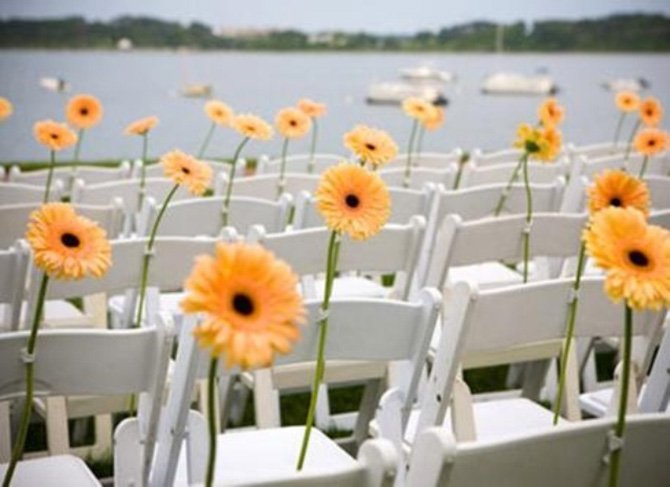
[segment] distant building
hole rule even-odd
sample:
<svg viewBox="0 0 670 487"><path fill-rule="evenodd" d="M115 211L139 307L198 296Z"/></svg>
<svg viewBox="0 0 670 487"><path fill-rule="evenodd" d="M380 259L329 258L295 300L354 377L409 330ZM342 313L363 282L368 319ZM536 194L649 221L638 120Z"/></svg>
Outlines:
<svg viewBox="0 0 670 487"><path fill-rule="evenodd" d="M277 31L274 29L267 29L244 27L223 27L225 28L220 28L214 31L214 34L219 37L235 39L256 39L266 37Z"/></svg>
<svg viewBox="0 0 670 487"><path fill-rule="evenodd" d="M122 38L118 40L117 45L117 49L122 51L126 51L134 49L133 48L133 42L128 38Z"/></svg>
<svg viewBox="0 0 670 487"><path fill-rule="evenodd" d="M323 32L309 34L307 41L309 45L315 45L335 47L340 47L346 45L346 37L341 33L330 31L325 31Z"/></svg>

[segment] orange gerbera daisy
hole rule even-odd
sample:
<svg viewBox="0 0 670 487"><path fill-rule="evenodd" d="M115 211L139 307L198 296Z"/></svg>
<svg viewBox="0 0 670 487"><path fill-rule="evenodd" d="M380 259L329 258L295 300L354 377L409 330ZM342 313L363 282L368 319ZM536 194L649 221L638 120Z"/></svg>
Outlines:
<svg viewBox="0 0 670 487"><path fill-rule="evenodd" d="M299 138L305 136L311 128L312 124L310 117L301 110L293 107L288 107L279 111L275 119L275 124L279 133L284 137L289 138Z"/></svg>
<svg viewBox="0 0 670 487"><path fill-rule="evenodd" d="M642 130L638 132L634 140L634 148L641 154L648 156L652 156L664 151L667 147L667 135L661 130L651 127Z"/></svg>
<svg viewBox="0 0 670 487"><path fill-rule="evenodd" d="M46 204L31 214L26 234L26 238L33 250L35 265L51 277L62 279L79 279L89 276L100 277L106 273L111 264L111 247L103 229L95 222L76 214L71 205L59 202Z"/></svg>
<svg viewBox="0 0 670 487"><path fill-rule="evenodd" d="M639 179L621 170L605 170L595 177L593 184L587 189L589 212L593 215L602 210L609 207L621 207L623 208L632 207L637 209L647 216L649 213L650 199L647 185Z"/></svg>
<svg viewBox="0 0 670 487"><path fill-rule="evenodd" d="M13 106L11 102L7 99L3 97L0 97L0 122L11 116L13 112Z"/></svg>
<svg viewBox="0 0 670 487"><path fill-rule="evenodd" d="M373 128L363 125L357 125L353 130L345 134L344 139L344 145L348 148L361 160L374 166L380 166L390 161L396 157L398 150L397 146L391 137L384 131Z"/></svg>
<svg viewBox="0 0 670 487"><path fill-rule="evenodd" d="M640 98L638 94L634 92L630 91L619 91L615 96L615 102L617 107L620 111L627 112L632 112L638 109L640 104Z"/></svg>
<svg viewBox="0 0 670 487"><path fill-rule="evenodd" d="M103 113L103 109L102 105L98 99L91 95L81 94L71 98L66 107L66 117L69 124L78 129L88 129L98 124L102 118Z"/></svg>
<svg viewBox="0 0 670 487"><path fill-rule="evenodd" d="M584 233L584 238L588 252L594 259L597 265L607 271L605 286L605 291L615 303L624 298L629 306L636 310L655 309L670 305L670 232L660 227L647 224L643 213L632 207L626 208L609 207L594 215L591 225Z"/></svg>
<svg viewBox="0 0 670 487"><path fill-rule="evenodd" d="M150 116L138 120L130 124L125 128L124 133L127 135L139 135L144 136L151 130L159 123L159 119L155 116Z"/></svg>
<svg viewBox="0 0 670 487"><path fill-rule="evenodd" d="M658 125L662 119L663 115L663 109L660 101L652 97L648 97L639 104L639 111L642 122L647 126L654 127Z"/></svg>
<svg viewBox="0 0 670 487"><path fill-rule="evenodd" d="M233 128L239 133L245 137L260 140L268 140L272 138L273 134L273 129L269 124L259 117L251 114L241 114L235 116L232 123Z"/></svg>
<svg viewBox="0 0 670 487"><path fill-rule="evenodd" d="M430 118L425 120L422 122L423 126L426 130L432 131L436 130L443 125L445 118L445 113L444 109L435 106L434 116Z"/></svg>
<svg viewBox="0 0 670 487"><path fill-rule="evenodd" d="M305 310L297 288L299 279L287 264L259 245L217 243L214 257L207 255L198 257L190 275L185 282L186 296L180 305L186 313L204 313L205 317L194 333L200 346L209 350L213 356L225 355L227 367L239 366L246 368L269 366L273 360L275 352L287 355L300 334L297 324L305 321Z"/></svg>
<svg viewBox="0 0 670 487"><path fill-rule="evenodd" d="M327 225L331 230L345 233L355 240L365 240L376 234L388 220L390 213L391 203L388 189L378 174L369 171L359 165L343 162L326 170L323 174L316 192L317 206Z"/></svg>
<svg viewBox="0 0 670 487"><path fill-rule="evenodd" d="M210 100L205 104L204 109L207 116L215 123L219 125L231 125L234 117L234 111L226 104L217 100Z"/></svg>
<svg viewBox="0 0 670 487"><path fill-rule="evenodd" d="M410 117L418 120L423 123L427 120L435 118L435 113L437 109L434 105L418 97L411 97L404 100L402 104L402 107L405 113Z"/></svg>
<svg viewBox="0 0 670 487"><path fill-rule="evenodd" d="M560 124L564 120L565 111L556 98L549 98L542 103L538 109L538 116L543 126L552 126Z"/></svg>
<svg viewBox="0 0 670 487"><path fill-rule="evenodd" d="M304 113L311 118L318 118L324 116L326 113L326 105L322 103L319 103L307 98L303 98L298 101L297 105L298 109Z"/></svg>
<svg viewBox="0 0 670 487"><path fill-rule="evenodd" d="M174 150L167 153L161 157L161 163L163 163L165 176L173 180L175 184L185 185L192 194L199 196L203 194L209 186L212 178L212 170L210 166L179 150Z"/></svg>
<svg viewBox="0 0 670 487"><path fill-rule="evenodd" d="M77 135L67 125L50 120L38 121L34 126L34 134L38 142L47 147L53 151L59 151L71 146L77 142Z"/></svg>

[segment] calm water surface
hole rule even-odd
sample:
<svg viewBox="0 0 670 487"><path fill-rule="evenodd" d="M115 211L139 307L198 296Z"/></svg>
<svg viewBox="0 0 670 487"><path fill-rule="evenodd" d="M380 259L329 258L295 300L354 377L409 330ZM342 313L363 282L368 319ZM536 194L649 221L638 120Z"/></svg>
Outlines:
<svg viewBox="0 0 670 487"><path fill-rule="evenodd" d="M82 158L115 158L138 157L141 140L121 135L125 125L134 119L157 114L161 122L150 137L150 153L156 156L175 147L195 153L208 127L208 121L202 113L203 100L181 98L174 93L186 83L204 82L214 86L215 96L227 102L240 112L255 112L271 121L277 109L293 104L301 97L310 97L328 103L329 115L321 120L319 149L343 153L341 135L357 123L362 122L386 129L395 137L400 147L405 148L410 123L397 107L367 106L363 100L370 82L396 79L400 69L431 61L434 66L457 73L459 82L447 86L447 95L450 100L445 127L425 138L425 149L448 150L455 147L495 149L509 146L518 121L535 121L535 108L540 98L487 96L480 94L480 86L486 75L501 70L531 73L540 68L547 69L561 89L558 96L567 109L567 120L564 127L565 139L579 143L610 140L617 118L611 94L599 86L602 81L619 77L643 76L651 82L651 92L670 108L670 55L586 54L458 54L246 53L224 52L209 53L61 51L17 51L0 51L0 95L9 98L15 105L15 115L0 126L0 161L45 158L45 150L32 139L32 124L42 118L64 119L63 108L68 95L51 93L40 88L39 79L44 76L65 78L72 86L72 93L93 93L102 100L105 110L104 123L87 133L82 150ZM216 132L209 152L219 155L230 155L239 139L232 131L223 129ZM279 153L280 140L248 145L247 154ZM291 143L290 152L307 151L307 139ZM71 152L65 152L63 159L71 157Z"/></svg>

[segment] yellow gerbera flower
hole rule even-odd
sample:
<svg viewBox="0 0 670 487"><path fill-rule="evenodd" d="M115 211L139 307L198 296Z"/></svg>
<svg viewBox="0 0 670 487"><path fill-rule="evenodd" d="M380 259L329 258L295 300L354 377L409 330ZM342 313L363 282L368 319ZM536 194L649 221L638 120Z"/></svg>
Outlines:
<svg viewBox="0 0 670 487"><path fill-rule="evenodd" d="M289 107L281 110L277 113L275 120L275 124L279 133L284 137L289 138L299 138L305 136L311 128L312 124L310 117L301 110L293 107Z"/></svg>
<svg viewBox="0 0 670 487"><path fill-rule="evenodd" d="M658 226L647 225L644 214L632 207L626 208L609 207L594 215L591 225L584 233L584 238L588 252L594 259L597 265L607 271L605 289L610 298L616 302L625 299L628 305L636 310L649 309L657 310L664 306L670 306L670 232Z"/></svg>
<svg viewBox="0 0 670 487"><path fill-rule="evenodd" d="M386 185L378 174L371 172L356 164L343 162L328 169L322 174L320 182L315 194L319 211L324 218L328 227L332 230L345 233L355 240L365 240L376 234L383 226L389 218L391 206L390 196Z"/></svg>
<svg viewBox="0 0 670 487"><path fill-rule="evenodd" d="M410 117L418 120L423 123L427 120L435 118L435 113L437 109L434 105L418 97L411 97L404 100L402 104L402 107L405 113Z"/></svg>
<svg viewBox="0 0 670 487"><path fill-rule="evenodd" d="M241 114L235 116L232 123L233 128L239 133L245 137L260 140L268 140L272 138L273 134L273 129L269 124L259 117L251 114Z"/></svg>
<svg viewBox="0 0 670 487"><path fill-rule="evenodd" d="M652 97L648 97L639 104L639 111L642 122L649 127L654 127L658 125L662 119L663 115L663 109L660 101Z"/></svg>
<svg viewBox="0 0 670 487"><path fill-rule="evenodd" d="M634 92L630 91L619 91L615 96L615 102L617 107L620 111L627 112L632 112L638 109L640 104L640 98L638 94Z"/></svg>
<svg viewBox="0 0 670 487"><path fill-rule="evenodd" d="M0 122L11 116L13 112L13 106L11 102L7 99L3 97L0 97Z"/></svg>
<svg viewBox="0 0 670 487"><path fill-rule="evenodd" d="M305 321L305 312L301 297L297 290L298 278L287 264L259 245L218 243L214 257L207 255L199 256L185 284L187 295L180 304L186 313L205 313L205 318L194 332L200 346L209 350L214 357L225 354L226 364L229 368L238 365L244 368L270 366L276 352L287 355L300 334L297 324Z"/></svg>
<svg viewBox="0 0 670 487"><path fill-rule="evenodd" d="M609 207L620 207L624 208L631 207L636 208L644 214L648 216L650 201L649 192L646 184L639 179L621 170L605 170L595 177L593 184L587 189L589 213L593 215L602 210Z"/></svg>
<svg viewBox="0 0 670 487"><path fill-rule="evenodd" d="M437 130L438 128L442 126L445 120L445 113L444 109L435 106L434 116L425 120L422 122L423 126L426 130L433 131Z"/></svg>
<svg viewBox="0 0 670 487"><path fill-rule="evenodd" d="M559 104L557 99L553 98L549 98L542 103L538 109L538 116L543 126L552 126L560 124L563 120L565 115L565 109Z"/></svg>
<svg viewBox="0 0 670 487"><path fill-rule="evenodd" d="M87 276L102 277L111 265L111 247L106 237L105 231L95 222L81 216L78 216L71 205L59 202L46 204L31 214L26 234L26 238L33 250L35 265L51 277L62 279L80 279Z"/></svg>
<svg viewBox="0 0 670 487"><path fill-rule="evenodd" d="M103 108L101 102L95 97L91 95L81 94L71 98L66 107L66 117L69 124L78 129L87 129L96 125L101 121L103 113Z"/></svg>
<svg viewBox="0 0 670 487"><path fill-rule="evenodd" d="M77 142L77 135L67 125L50 120L38 121L34 126L34 134L38 142L53 151L59 151L71 146Z"/></svg>
<svg viewBox="0 0 670 487"><path fill-rule="evenodd" d="M390 161L396 157L398 150L397 146L393 140L386 132L363 125L357 125L353 130L345 134L344 139L344 145L348 148L360 159L375 166L380 166Z"/></svg>
<svg viewBox="0 0 670 487"><path fill-rule="evenodd" d="M164 167L164 172L165 176L173 180L175 184L185 185L192 194L199 196L203 194L209 186L212 178L212 170L210 166L179 150L174 150L162 156L161 161Z"/></svg>
<svg viewBox="0 0 670 487"><path fill-rule="evenodd" d="M556 158L560 151L562 139L561 133L553 126L548 126L540 128L536 128L526 123L521 123L517 130L517 138L513 145L525 151L531 159L535 159L547 162Z"/></svg>
<svg viewBox="0 0 670 487"><path fill-rule="evenodd" d="M652 156L664 151L667 147L668 140L667 139L667 135L661 130L651 127L650 128L646 128L638 132L634 140L634 148L641 154L648 156Z"/></svg>
<svg viewBox="0 0 670 487"><path fill-rule="evenodd" d="M226 104L218 100L210 100L205 104L204 109L207 116L215 123L219 125L231 125L234 115L233 110Z"/></svg>
<svg viewBox="0 0 670 487"><path fill-rule="evenodd" d="M312 100L307 98L303 98L298 101L297 106L299 110L300 110L308 116L312 118L317 118L321 117L325 115L327 110L325 104L316 102Z"/></svg>
<svg viewBox="0 0 670 487"><path fill-rule="evenodd" d="M125 128L124 133L127 135L145 135L151 130L159 123L159 119L155 116L150 116L138 120L130 124Z"/></svg>

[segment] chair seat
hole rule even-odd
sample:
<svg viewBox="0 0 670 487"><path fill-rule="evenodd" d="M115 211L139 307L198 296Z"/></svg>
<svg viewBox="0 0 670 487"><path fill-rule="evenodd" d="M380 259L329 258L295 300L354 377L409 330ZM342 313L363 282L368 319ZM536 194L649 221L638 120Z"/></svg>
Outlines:
<svg viewBox="0 0 670 487"><path fill-rule="evenodd" d="M60 455L34 459L19 462L12 481L12 487L61 487L65 485L72 487L85 487L102 485L81 459L70 455ZM0 477L4 478L8 464L0 464Z"/></svg>
<svg viewBox="0 0 670 487"><path fill-rule="evenodd" d="M91 322L91 318L78 309L78 308L69 302L64 300L47 300L44 309L45 317L42 326L49 328L60 327L75 327L90 326ZM26 307L24 303L21 312L21 322L30 324L26 320ZM0 304L0 320L4 320L5 304ZM0 329L8 327L4 322L0 322Z"/></svg>
<svg viewBox="0 0 670 487"><path fill-rule="evenodd" d="M448 276L449 282L454 283L463 281L475 284L481 289L485 289L514 284L519 284L523 281L522 277L519 273L500 263L496 262L486 262L486 263L474 265L460 266L450 268Z"/></svg>
<svg viewBox="0 0 670 487"><path fill-rule="evenodd" d="M237 485L250 483L279 483L300 477L305 478L312 474L341 474L343 480L350 476L355 479L361 472L356 460L351 457L332 440L316 428L312 429L308 452L303 470L299 473L295 470L305 427L291 427L264 429L260 430L230 431L218 436L215 481L216 485ZM183 485L184 472L178 472L176 485Z"/></svg>
<svg viewBox="0 0 670 487"><path fill-rule="evenodd" d="M473 402L475 428L477 440L488 440L509 439L525 435L530 432L539 431L552 428L553 415L551 411L528 399L522 398L509 399L477 402ZM414 410L410 415L405 435L406 439L414 438L419 414L419 410ZM451 429L451 414L446 414L443 426ZM559 417L559 423L567 422Z"/></svg>
<svg viewBox="0 0 670 487"><path fill-rule="evenodd" d="M612 397L613 391L612 387L584 393L579 395L579 400L580 408L587 413L595 417L602 417L606 415Z"/></svg>

